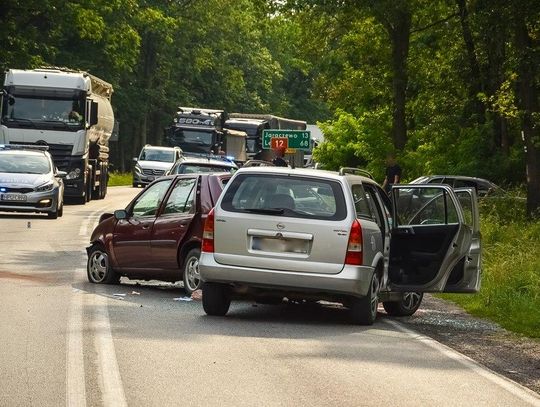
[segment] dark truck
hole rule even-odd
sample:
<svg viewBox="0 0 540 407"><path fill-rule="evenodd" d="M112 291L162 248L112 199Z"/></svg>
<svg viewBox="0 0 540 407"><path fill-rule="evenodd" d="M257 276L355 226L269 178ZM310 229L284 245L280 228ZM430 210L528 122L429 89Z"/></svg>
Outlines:
<svg viewBox="0 0 540 407"><path fill-rule="evenodd" d="M225 123L225 128L246 132L247 134L247 155L248 159L254 159L270 161L274 158L274 153L270 150L263 149L262 141L263 139L263 131L267 129L292 130L306 130L308 124L304 121L289 119L267 114L259 114L231 113ZM303 166L303 153L299 151L295 154L287 154L288 161L294 160L296 166Z"/></svg>
<svg viewBox="0 0 540 407"><path fill-rule="evenodd" d="M172 282L183 280L185 292L190 293L199 288L201 283L198 267L204 223L208 214L213 207L232 174L188 174L164 177L153 182L134 198L125 209L102 214L98 225L91 235L90 245L87 249L88 256L87 275L90 282L107 284L118 283L121 276L132 278L151 280L155 279Z"/></svg>
<svg viewBox="0 0 540 407"><path fill-rule="evenodd" d="M228 117L226 112L222 110L218 110L186 107L179 107L173 125L165 129L165 137L166 143L172 147L180 147L183 151L184 155L224 155L230 157L236 162L243 162L247 160L246 151L246 132L233 129L225 126Z"/></svg>

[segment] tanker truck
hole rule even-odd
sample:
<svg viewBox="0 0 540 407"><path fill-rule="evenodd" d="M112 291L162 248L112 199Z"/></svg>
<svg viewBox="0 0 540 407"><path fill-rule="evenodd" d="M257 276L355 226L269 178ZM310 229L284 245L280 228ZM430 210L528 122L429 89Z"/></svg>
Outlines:
<svg viewBox="0 0 540 407"><path fill-rule="evenodd" d="M64 181L66 195L82 205L91 199L103 199L107 192L109 157L109 142L114 126L114 116L110 100L113 92L112 85L86 72L70 70L65 68L42 68L30 70L9 69L5 74L1 111L0 144L39 145L46 145L53 158L54 163L58 169L67 173Z"/></svg>

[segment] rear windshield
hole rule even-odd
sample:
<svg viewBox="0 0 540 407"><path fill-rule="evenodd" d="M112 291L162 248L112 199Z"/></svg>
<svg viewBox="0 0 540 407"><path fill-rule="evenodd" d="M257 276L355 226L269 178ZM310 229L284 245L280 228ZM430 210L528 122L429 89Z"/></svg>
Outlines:
<svg viewBox="0 0 540 407"><path fill-rule="evenodd" d="M227 189L221 204L222 208L227 211L235 212L252 213L300 218L327 220L343 220L346 216L346 205L341 185L336 181L282 175L272 174L241 174L236 177Z"/></svg>
<svg viewBox="0 0 540 407"><path fill-rule="evenodd" d="M179 174L203 173L225 172L234 172L234 167L222 166L205 165L193 164L182 164L175 168L174 174Z"/></svg>

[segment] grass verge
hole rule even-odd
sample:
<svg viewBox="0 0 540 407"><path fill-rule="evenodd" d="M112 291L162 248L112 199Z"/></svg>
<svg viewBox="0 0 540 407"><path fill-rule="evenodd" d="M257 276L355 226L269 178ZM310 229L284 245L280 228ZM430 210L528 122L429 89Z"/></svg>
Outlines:
<svg viewBox="0 0 540 407"><path fill-rule="evenodd" d="M128 186L132 185L132 174L130 173L110 172L109 177L108 186Z"/></svg>
<svg viewBox="0 0 540 407"><path fill-rule="evenodd" d="M483 267L482 286L480 292L474 295L446 294L441 296L460 305L471 314L491 319L506 329L535 338L540 338L540 221L531 222L526 219L524 207L525 203L523 199L499 198L495 200L486 199L481 204L481 224L483 244Z"/></svg>

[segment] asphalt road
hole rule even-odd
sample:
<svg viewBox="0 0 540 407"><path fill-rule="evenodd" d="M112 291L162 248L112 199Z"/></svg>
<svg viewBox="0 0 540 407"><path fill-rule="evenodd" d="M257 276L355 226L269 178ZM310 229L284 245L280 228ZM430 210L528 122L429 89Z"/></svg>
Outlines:
<svg viewBox="0 0 540 407"><path fill-rule="evenodd" d="M55 220L25 215L0 215L0 389L0 406L124 406L192 406L272 406L276 405L343 406L381 405L402 406L511 406L540 405L540 398L530 391L497 375L433 340L418 334L382 314L373 327L349 326L345 310L330 306L266 306L243 303L234 304L227 318L206 317L199 301L174 301L185 294L178 285L124 281L118 286L95 286L86 281L85 266L88 237L101 212L123 207L138 190L118 187L110 189L106 199L81 206L66 206L63 218Z"/></svg>

